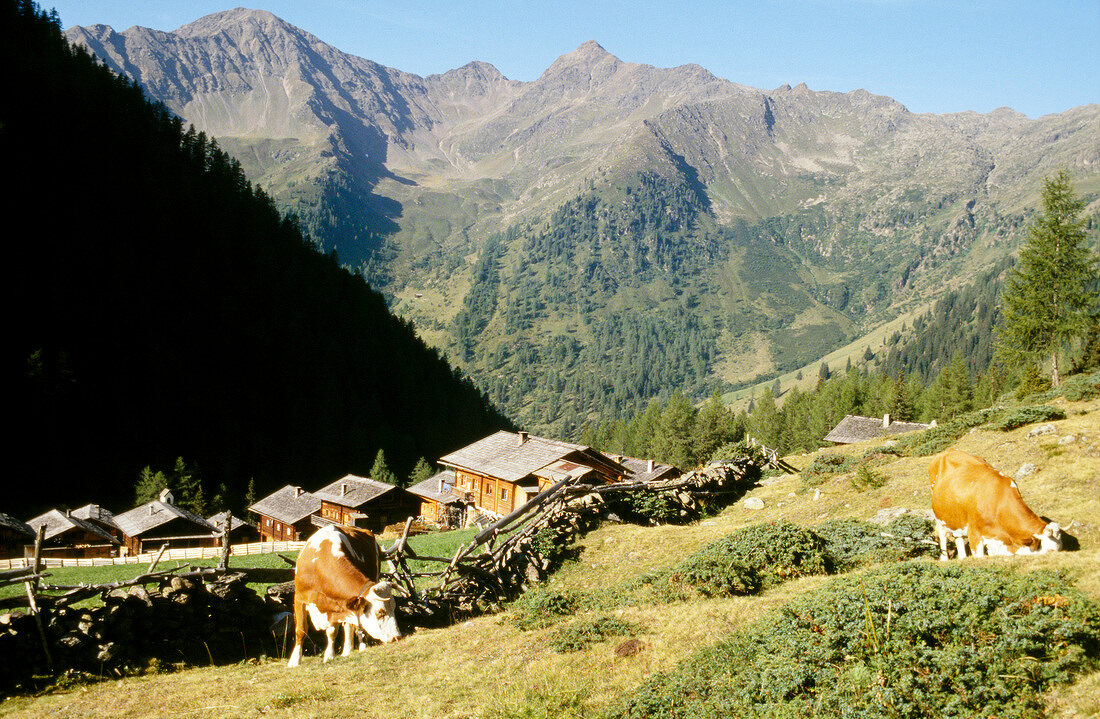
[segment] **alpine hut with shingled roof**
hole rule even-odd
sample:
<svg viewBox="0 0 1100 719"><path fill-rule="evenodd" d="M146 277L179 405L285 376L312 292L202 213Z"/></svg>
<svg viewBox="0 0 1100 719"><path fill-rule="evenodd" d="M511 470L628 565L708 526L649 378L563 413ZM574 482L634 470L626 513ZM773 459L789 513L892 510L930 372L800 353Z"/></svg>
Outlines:
<svg viewBox="0 0 1100 719"><path fill-rule="evenodd" d="M455 470L447 469L429 478L409 487L408 491L420 498L420 516L426 520L446 528L464 526L468 507L473 505L473 497L471 493L458 491L455 486Z"/></svg>
<svg viewBox="0 0 1100 719"><path fill-rule="evenodd" d="M248 510L258 516L257 525L262 541L298 541L311 534L314 528L311 518L321 512L321 499L297 486L287 485L251 505Z"/></svg>
<svg viewBox="0 0 1100 719"><path fill-rule="evenodd" d="M570 478L595 484L603 484L621 481L630 473L621 463L590 447L534 436L522 431L517 433L500 431L438 459L438 463L455 471L456 491L469 493L477 509L501 517L521 506L537 493L564 479Z"/></svg>
<svg viewBox="0 0 1100 719"><path fill-rule="evenodd" d="M824 441L836 444L850 444L886 436L926 429L936 424L928 424L909 422L893 421L888 413L880 418L847 415L824 437Z"/></svg>
<svg viewBox="0 0 1100 719"><path fill-rule="evenodd" d="M15 558L24 557L25 549L28 545L33 546L36 541L36 530L32 530L27 524L7 514L0 512L0 558Z"/></svg>
<svg viewBox="0 0 1100 719"><path fill-rule="evenodd" d="M73 516L73 512L62 512L56 509L52 509L27 521L27 525L35 532L39 526L45 526L42 549L42 557L87 558L107 558L115 555L121 543L116 537L90 521Z"/></svg>
<svg viewBox="0 0 1100 719"><path fill-rule="evenodd" d="M152 501L115 516L115 521L123 533L126 552L130 554L139 554L166 544L171 548L211 547L219 544L220 530L201 517L174 505L171 493L166 490L160 494L160 499Z"/></svg>
<svg viewBox="0 0 1100 719"><path fill-rule="evenodd" d="M313 493L321 500L320 516L312 518L315 526L335 524L365 528L380 533L387 525L405 521L409 517L419 516L421 499L404 489L365 477L348 474Z"/></svg>

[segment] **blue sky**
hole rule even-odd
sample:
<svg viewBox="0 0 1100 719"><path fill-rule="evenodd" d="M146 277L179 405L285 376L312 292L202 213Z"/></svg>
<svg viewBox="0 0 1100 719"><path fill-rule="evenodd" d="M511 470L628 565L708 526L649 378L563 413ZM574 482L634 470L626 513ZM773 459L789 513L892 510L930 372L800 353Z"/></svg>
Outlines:
<svg viewBox="0 0 1100 719"><path fill-rule="evenodd" d="M244 6L266 9L343 51L421 76L443 72L474 60L488 61L513 80L533 80L558 57L592 38L622 60L668 67L694 62L723 78L764 90L804 82L814 90L846 91L861 88L896 99L915 112L989 111L1004 105L1034 117L1100 101L1100 0L703 0L560 0L553 2L518 0L256 0ZM242 0L66 0L40 5L58 9L64 27L102 23L121 31L135 24L169 31L209 13L232 8Z"/></svg>

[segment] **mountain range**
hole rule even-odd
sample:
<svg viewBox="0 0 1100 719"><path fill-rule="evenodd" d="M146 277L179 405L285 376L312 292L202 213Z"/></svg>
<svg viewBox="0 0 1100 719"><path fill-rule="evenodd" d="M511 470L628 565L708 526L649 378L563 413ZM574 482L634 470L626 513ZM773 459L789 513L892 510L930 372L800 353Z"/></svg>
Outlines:
<svg viewBox="0 0 1100 719"><path fill-rule="evenodd" d="M201 18L170 33L136 26L120 33L104 25L70 28L65 34L220 144L281 205L297 213L317 244L360 272L419 333L472 376L509 415L531 429L569 434L591 418L630 411L676 388L696 398L804 366L900 312L922 306L1016 249L1044 176L1065 167L1095 214L1100 193L1100 104L1032 119L1004 107L990 113L913 114L897 101L861 90L845 93L814 91L802 84L762 91L722 79L695 64L666 69L620 61L592 40L560 57L533 82L513 81L483 61L424 78L350 55L264 11L239 8Z"/></svg>

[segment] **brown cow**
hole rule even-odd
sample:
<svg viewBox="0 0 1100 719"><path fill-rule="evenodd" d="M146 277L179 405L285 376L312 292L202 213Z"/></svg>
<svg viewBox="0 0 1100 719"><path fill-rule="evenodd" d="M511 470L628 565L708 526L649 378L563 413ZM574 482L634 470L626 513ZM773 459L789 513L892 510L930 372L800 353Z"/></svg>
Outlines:
<svg viewBox="0 0 1100 719"><path fill-rule="evenodd" d="M323 661L328 662L333 656L336 631L342 623L346 631L343 656L350 654L354 629L361 629L383 643L395 641L402 636L396 622L393 588L388 582L380 582L380 552L373 533L367 530L330 525L314 533L303 548L296 563L294 605L295 627L295 644L287 666L294 667L300 663L302 640L307 631L306 619L307 613L316 628L326 632L327 644Z"/></svg>
<svg viewBox="0 0 1100 719"><path fill-rule="evenodd" d="M947 534L953 535L960 557L965 556L967 539L972 555L1041 553L1062 550L1062 537L1059 525L1054 522L1047 523L1026 506L1015 482L979 458L957 450L948 450L934 457L928 469L932 493L932 508L935 515L942 560L948 558Z"/></svg>

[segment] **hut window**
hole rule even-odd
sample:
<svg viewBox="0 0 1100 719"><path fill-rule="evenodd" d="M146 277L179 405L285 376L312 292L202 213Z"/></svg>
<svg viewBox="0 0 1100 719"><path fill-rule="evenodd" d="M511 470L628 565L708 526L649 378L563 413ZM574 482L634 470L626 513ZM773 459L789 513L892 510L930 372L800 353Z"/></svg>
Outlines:
<svg viewBox="0 0 1100 719"><path fill-rule="evenodd" d="M501 491L501 499L507 499L508 495L508 492L506 488L502 488Z"/></svg>

